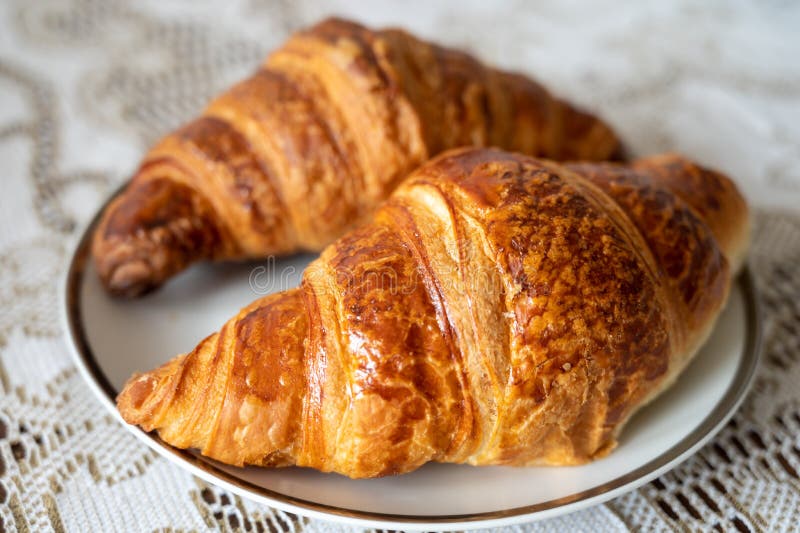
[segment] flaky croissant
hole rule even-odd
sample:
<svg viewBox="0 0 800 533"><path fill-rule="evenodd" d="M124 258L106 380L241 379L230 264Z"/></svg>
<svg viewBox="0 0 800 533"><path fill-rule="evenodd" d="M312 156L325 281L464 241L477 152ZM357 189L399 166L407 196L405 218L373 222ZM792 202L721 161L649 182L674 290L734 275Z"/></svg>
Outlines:
<svg viewBox="0 0 800 533"><path fill-rule="evenodd" d="M526 77L489 68L463 53L426 43L400 30L373 31L348 21L330 19L295 35L265 61L260 70L213 101L201 117L167 136L147 154L140 168L123 193L106 209L93 242L93 254L99 275L110 292L133 296L154 288L193 262L207 259L220 260L257 258L303 250L317 251L366 218L412 169L444 149L470 145L489 145L554 159L608 160L620 154L620 143L612 131L601 121L557 99Z"/></svg>
<svg viewBox="0 0 800 533"><path fill-rule="evenodd" d="M341 237L308 266L300 287L258 299L188 353L151 372L132 376L117 400L123 419L158 433L167 442L233 465L300 465L360 478L408 472L430 461L492 465L580 464L604 455L614 447L619 430L634 411L671 384L706 339L729 291L731 276L744 259L748 228L747 207L731 180L674 155L651 157L626 165L608 163L563 165L491 149L463 149L445 153L413 172L367 224Z"/></svg>

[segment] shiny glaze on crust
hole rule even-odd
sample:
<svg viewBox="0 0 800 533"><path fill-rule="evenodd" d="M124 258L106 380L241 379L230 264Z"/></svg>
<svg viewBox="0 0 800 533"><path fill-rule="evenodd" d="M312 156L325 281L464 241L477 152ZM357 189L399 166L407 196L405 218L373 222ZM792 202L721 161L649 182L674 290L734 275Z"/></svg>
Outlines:
<svg viewBox="0 0 800 533"><path fill-rule="evenodd" d="M609 434L630 408L667 369L669 346L665 313L646 265L606 212L600 211L565 174L557 175L535 161L491 150L473 151L441 161L432 180L423 174L402 187L433 186L457 209L479 219L493 258L502 275L505 311L510 317L509 372L501 394L492 440L484 446L481 459L496 464L526 464L560 462L582 462L607 449ZM596 426L587 428L586 418L591 418Z"/></svg>
<svg viewBox="0 0 800 533"><path fill-rule="evenodd" d="M309 268L304 287L315 285L309 278L316 276L324 278L325 292L315 292L319 305L335 309L338 321L336 328L329 328L324 348L328 362L327 375L342 375L345 383L330 380L320 385L322 392L321 420L335 422L333 427L316 426L323 441L319 449L306 448L298 464L325 470L363 472L369 477L404 472L437 458L449 448L464 412L459 373L445 335L440 331L433 303L419 278L421 273L410 249L391 227L379 222L358 229L344 237L324 255L325 271ZM330 395L342 396L343 387L347 392L347 405L343 411L331 413L332 405L324 399ZM305 419L307 430L315 424L314 417ZM340 367L337 373L330 372L332 364Z"/></svg>
<svg viewBox="0 0 800 533"><path fill-rule="evenodd" d="M331 227L345 227L357 217L356 182L340 179L344 175L359 174L358 165L353 156L353 141L336 133L345 129L339 116L327 111L335 108L330 102L323 88L310 76L292 75L273 69L262 69L250 78L238 84L211 103L207 112L212 115L222 117L250 132L252 150L261 160L270 162L273 191L281 201L273 211L292 229L288 240L294 240L299 248L317 249L332 240ZM259 232L269 233L268 227ZM298 207L287 209L286 205Z"/></svg>
<svg viewBox="0 0 800 533"><path fill-rule="evenodd" d="M128 392L118 400L120 410L139 413L136 422L148 429L159 428L160 434L178 446L199 448L202 453L230 464L272 466L294 464L301 430L301 420L297 413L302 409L303 395L297 392L306 389L304 342L296 342L308 329L307 311L299 288L262 298L244 309L218 333L209 336L191 352L149 373L136 375L129 382ZM187 409L194 400L202 401L192 415L178 419L170 416L174 409Z"/></svg>
<svg viewBox="0 0 800 533"><path fill-rule="evenodd" d="M217 191L224 197L230 198L236 203L243 214L241 221L247 224L254 232L270 237L281 235L280 228L286 223L275 215L281 211L278 197L275 193L273 172L263 165L254 157L252 148L245 138L227 122L213 117L202 117L179 129L174 136L181 142L186 144L186 149L201 158L204 166L211 167L217 166L224 167L224 172L216 172L218 183L223 186ZM244 248L246 244L240 242L240 247ZM276 245L268 241L268 245Z"/></svg>
<svg viewBox="0 0 800 533"><path fill-rule="evenodd" d="M150 290L195 261L257 258L303 250L318 250L368 218L409 172L438 152L461 145L492 145L553 158L607 159L619 155L620 142L607 125L550 95L543 87L522 76L488 68L466 54L421 41L400 30L375 31L341 19L329 19L294 35L268 57L259 70L212 101L199 118L169 135L151 149L120 200L109 205L95 237L93 253L101 279L112 293L132 296ZM187 203L211 211L194 214L219 236L212 254L189 256L169 250L173 247L189 248L185 233L177 230L168 213L153 220L149 200L136 192L149 180L171 179L182 186L178 195L198 197ZM127 233L116 231L112 236L103 230L116 209L125 209L132 229ZM172 262L154 266L140 259L153 253ZM178 208L172 218L187 218Z"/></svg>
<svg viewBox="0 0 800 533"><path fill-rule="evenodd" d="M555 98L536 82L522 75L489 68L468 54L421 41L401 30L387 30L380 35L388 44L386 51L395 70L403 74L399 78L404 93L421 116L427 117L421 124L428 151L433 155L446 149L461 146L496 146L533 155L559 159L615 159L621 157L621 145L597 119Z"/></svg>
<svg viewBox="0 0 800 533"><path fill-rule="evenodd" d="M729 213L738 212L741 218L747 219L748 207L735 185L723 174L703 167L675 154L664 154L633 162L632 167L638 173L643 174L680 197L711 229L722 250L731 250L738 242L749 239L749 225L730 224Z"/></svg>
<svg viewBox="0 0 800 533"><path fill-rule="evenodd" d="M663 274L683 306L688 327L692 328L706 321L727 289L729 266L709 226L701 217L703 213L697 213L662 180L652 179L651 171L659 172L660 166L648 160L635 163L635 170L620 165L606 164L569 164L568 167L591 180L618 203L645 238ZM685 163L680 168L687 168L692 163ZM685 174L673 172L673 176L681 176ZM682 179L673 179L677 184Z"/></svg>
<svg viewBox="0 0 800 533"><path fill-rule="evenodd" d="M429 461L491 465L580 464L604 455L615 447L617 434L635 410L670 384L687 364L707 334L724 303L730 283L729 257L744 256L745 240L723 249L697 211L638 168L651 169L668 160L652 157L628 166L577 164L568 166L492 149L462 149L445 153L414 172L368 223L340 238L308 266L300 288L257 300L190 353L150 373L134 376L117 399L124 419L157 431L171 445L198 448L211 457L234 464L300 465L360 478L405 473ZM718 210L735 231L748 224L737 212L739 201L721 202ZM683 179L673 171L670 180Z"/></svg>

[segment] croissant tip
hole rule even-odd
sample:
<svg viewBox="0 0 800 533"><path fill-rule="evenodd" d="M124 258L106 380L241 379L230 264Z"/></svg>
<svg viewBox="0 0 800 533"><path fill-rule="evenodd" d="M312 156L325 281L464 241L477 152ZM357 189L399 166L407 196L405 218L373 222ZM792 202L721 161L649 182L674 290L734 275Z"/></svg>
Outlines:
<svg viewBox="0 0 800 533"><path fill-rule="evenodd" d="M213 257L220 241L218 230L209 213L207 202L193 189L164 177L150 178L140 173L135 176L126 190L107 207L94 235L92 252L97 270L105 287L113 296L130 297L140 296L160 287L165 281L194 262Z"/></svg>
<svg viewBox="0 0 800 533"><path fill-rule="evenodd" d="M150 235L144 236L119 236L107 237L98 232L93 243L93 256L95 267L106 290L114 297L131 298L139 297L158 289L169 276L180 271L188 261L181 257L167 245Z"/></svg>
<svg viewBox="0 0 800 533"><path fill-rule="evenodd" d="M135 242L131 238L108 237L101 231L96 231L92 245L92 254L95 268L104 287L114 297L137 297L153 290L159 285L156 275L151 263L154 256L152 246L144 247ZM143 256L143 252L149 252L150 258Z"/></svg>
<svg viewBox="0 0 800 533"><path fill-rule="evenodd" d="M123 419L130 424L141 425L146 424L153 415L147 407L147 400L151 398L159 381L152 374L147 373L145 374L136 374L128 380L116 399L117 407Z"/></svg>
<svg viewBox="0 0 800 533"><path fill-rule="evenodd" d="M180 375L180 369L186 358L185 354L171 360L159 367L149 372L134 374L125 384L121 392L117 395L116 402L118 410L125 421L139 426L148 431L156 428L154 422L159 413L170 401L171 396L177 384L175 378Z"/></svg>
<svg viewBox="0 0 800 533"><path fill-rule="evenodd" d="M155 281L152 270L145 261L139 259L135 259L129 262L121 264L112 269L108 275L104 278L104 283L107 289L113 296L130 298L142 296L155 290L160 284Z"/></svg>
<svg viewBox="0 0 800 533"><path fill-rule="evenodd" d="M114 267L105 272L101 271L99 276L102 283L107 292L113 297L118 298L138 298L154 291L161 286L161 283L155 280L145 263L141 261L137 261L123 264L117 267Z"/></svg>

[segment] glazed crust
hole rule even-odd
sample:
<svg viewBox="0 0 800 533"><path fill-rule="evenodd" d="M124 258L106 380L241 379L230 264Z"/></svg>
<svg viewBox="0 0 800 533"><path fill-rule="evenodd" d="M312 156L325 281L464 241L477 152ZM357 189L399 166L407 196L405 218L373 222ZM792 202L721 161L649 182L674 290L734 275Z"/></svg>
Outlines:
<svg viewBox="0 0 800 533"><path fill-rule="evenodd" d="M269 57L257 72L215 99L199 118L171 134L151 149L125 191L107 207L92 244L95 263L105 286L114 294L135 295L151 290L195 261L258 258L301 250L319 250L368 217L408 173L430 157L446 149L466 145L493 146L554 159L606 160L620 155L619 140L605 123L550 95L544 88L524 76L489 68L464 53L427 43L399 30L374 31L341 19L330 19L293 36Z"/></svg>
<svg viewBox="0 0 800 533"><path fill-rule="evenodd" d="M415 171L377 212L371 222L342 236L309 265L299 288L258 299L191 352L154 371L132 377L117 400L124 420L154 431L172 445L197 448L210 457L233 465L300 465L360 478L408 472L430 461L493 465L577 465L604 455L615 447L617 434L633 412L672 382L703 342L727 297L733 265L728 258L744 257L745 239L720 246L719 231L742 235L748 218L734 184L716 173L726 192L714 210L715 216L707 223L701 207L687 203L676 192L710 172L678 156L647 158L628 165L587 163L564 165L492 149L461 149L443 154Z"/></svg>

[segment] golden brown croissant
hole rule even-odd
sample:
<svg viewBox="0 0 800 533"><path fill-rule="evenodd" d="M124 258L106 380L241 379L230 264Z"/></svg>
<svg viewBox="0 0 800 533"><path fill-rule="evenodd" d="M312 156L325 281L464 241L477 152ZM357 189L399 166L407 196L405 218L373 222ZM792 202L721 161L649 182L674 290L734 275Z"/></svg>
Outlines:
<svg viewBox="0 0 800 533"><path fill-rule="evenodd" d="M125 191L106 209L92 246L98 272L107 288L116 294L135 295L151 290L193 262L205 259L247 259L302 250L319 250L367 217L412 169L444 149L470 145L489 145L554 159L606 160L620 154L619 140L603 122L557 99L527 77L488 68L466 54L424 42L400 30L373 31L348 21L329 19L292 37L266 60L260 70L213 101L199 118L176 131L152 148Z"/></svg>
<svg viewBox="0 0 800 533"><path fill-rule="evenodd" d="M727 296L732 275L744 258L748 228L747 207L731 180L674 155L646 158L630 164L559 164L495 150L465 149L445 153L414 172L365 225L340 238L307 267L301 287L258 299L188 353L153 371L132 377L118 398L119 413L129 422L157 432L167 442L234 465L301 465L361 478L408 472L429 461L491 465L581 464L613 449L617 433L633 412L672 382L706 338Z"/></svg>

